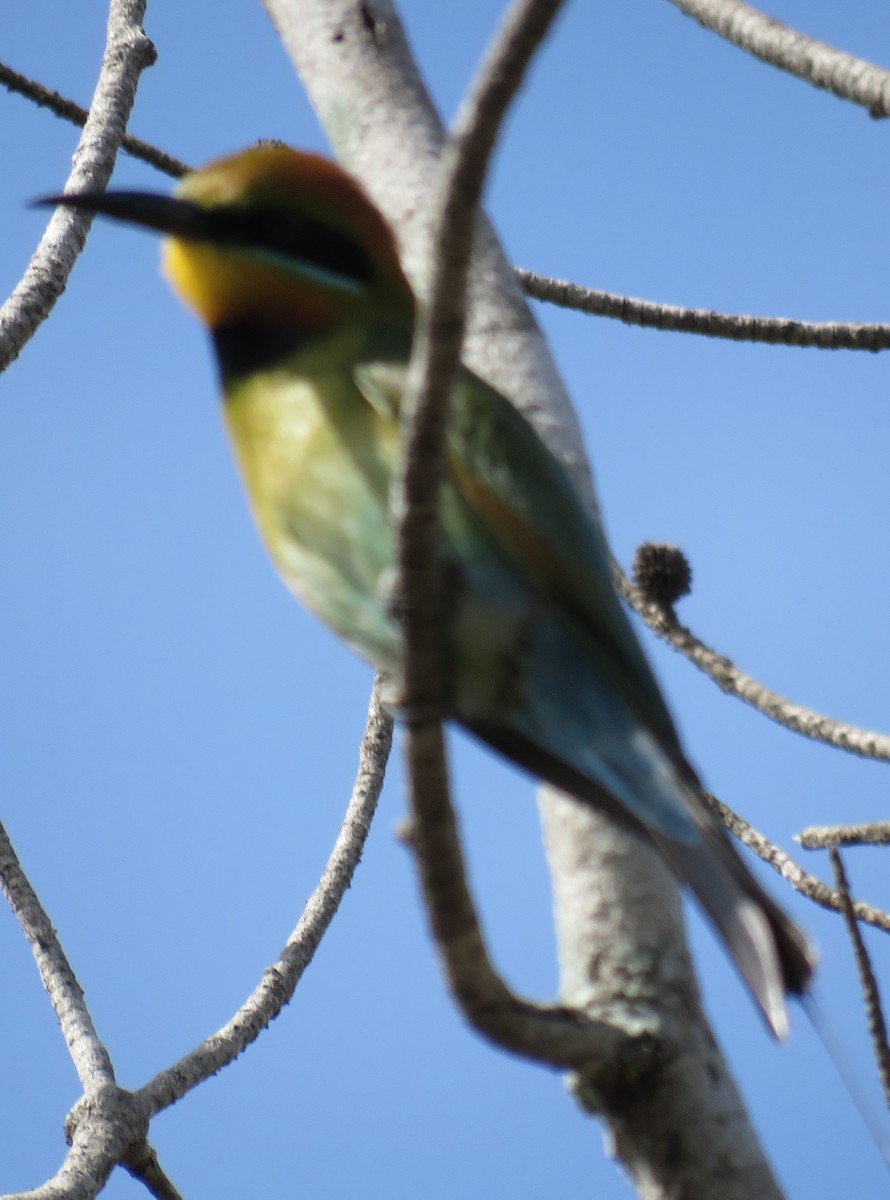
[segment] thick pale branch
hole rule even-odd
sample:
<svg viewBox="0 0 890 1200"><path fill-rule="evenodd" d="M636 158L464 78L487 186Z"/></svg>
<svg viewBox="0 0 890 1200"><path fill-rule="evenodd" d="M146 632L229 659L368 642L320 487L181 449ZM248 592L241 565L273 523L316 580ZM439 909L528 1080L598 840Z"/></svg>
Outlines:
<svg viewBox="0 0 890 1200"><path fill-rule="evenodd" d="M111 0L105 52L89 113L74 156L72 170L65 185L66 190L102 190L108 182L133 104L141 72L155 61L155 49L141 27L146 0ZM53 215L27 267L24 276L0 310L0 371L13 361L50 311L65 287L72 267L84 244L92 217L82 211L59 208Z"/></svg>
<svg viewBox="0 0 890 1200"><path fill-rule="evenodd" d="M743 1106L700 1008L700 998L688 959L678 956L683 923L679 897L666 889L667 866L652 846L640 844L632 852L641 869L627 872L628 843L612 821L570 798L554 793L542 811L548 859L553 880L563 996L591 1016L614 1021L633 1035L654 1030L663 1058L639 1090L625 1086L613 1094L581 1071L573 1082L575 1093L585 1108L605 1114L617 1157L624 1163L640 1196L650 1200L668 1200L682 1195L690 1200L776 1200L780 1193L744 1114ZM576 944L598 946L596 957L588 958L576 951ZM592 859L602 867L596 875L586 875L581 868ZM634 919L639 908L649 916L645 924ZM616 903L616 881L620 881L622 903Z"/></svg>
<svg viewBox="0 0 890 1200"><path fill-rule="evenodd" d="M3 1196L0 1200L90 1200L99 1193L116 1165L144 1146L149 1118L135 1096L111 1083L105 1083L83 1095L66 1118L66 1134L70 1147L62 1165L53 1177L35 1189Z"/></svg>
<svg viewBox="0 0 890 1200"><path fill-rule="evenodd" d="M890 116L890 72L792 29L740 0L671 0L678 8L703 26L770 65L786 71L810 84L865 107L874 118Z"/></svg>
<svg viewBox="0 0 890 1200"><path fill-rule="evenodd" d="M588 807L570 803L573 823L563 823L559 797L548 792L541 799L548 836L565 827L564 852L551 854L559 935L563 998L595 1020L636 1019L640 995L647 999L643 1028L656 1024L668 1005L671 1045L682 1049L683 1060L665 1071L651 1104L623 1108L621 1094L607 1097L602 1107L621 1141L620 1152L648 1200L683 1191L690 1197L776 1197L778 1193L700 1010L694 1005L675 1010L673 997L694 995L695 990L683 944L676 885L668 870L630 835L611 827ZM387 0L298 0L264 0L341 160L360 180L397 232L404 265L420 298L427 295L430 229L430 193L438 184L444 132L415 69L397 15ZM472 267L465 362L517 403L585 489L589 484L577 428L534 322L520 304L516 279L482 222ZM592 919L591 897L603 897L605 923ZM730 1178L714 1164L730 1162L735 1166ZM687 1137L692 1129L707 1129L707 1137ZM676 920L653 920L674 913ZM652 943L653 923L660 934ZM598 969L607 960L612 970Z"/></svg>
<svg viewBox="0 0 890 1200"><path fill-rule="evenodd" d="M298 0L264 0L340 160L361 182L391 224L398 238L403 266L419 297L427 295L432 212L429 198L438 181L446 131L417 71L398 16L390 0ZM576 471L581 487L588 482L576 419L545 344L486 220L480 219L471 267L464 361L507 394L529 415L554 450Z"/></svg>

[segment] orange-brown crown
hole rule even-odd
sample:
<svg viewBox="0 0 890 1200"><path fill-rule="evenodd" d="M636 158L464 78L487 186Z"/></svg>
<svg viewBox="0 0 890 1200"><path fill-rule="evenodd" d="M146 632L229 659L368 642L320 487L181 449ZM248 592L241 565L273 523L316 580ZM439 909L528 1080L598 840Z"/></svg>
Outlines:
<svg viewBox="0 0 890 1200"><path fill-rule="evenodd" d="M278 144L258 147L216 161L184 178L172 203L183 202L197 213L194 230L172 229L164 251L165 272L178 293L210 328L241 321L320 330L369 303L384 316L388 310L410 316L411 293L400 267L394 237L384 218L349 174L329 160Z"/></svg>

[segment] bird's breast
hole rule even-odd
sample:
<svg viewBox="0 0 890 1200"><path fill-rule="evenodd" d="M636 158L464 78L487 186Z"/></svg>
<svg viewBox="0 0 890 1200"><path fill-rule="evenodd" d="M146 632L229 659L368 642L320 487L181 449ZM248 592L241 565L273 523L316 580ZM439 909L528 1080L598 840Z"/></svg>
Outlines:
<svg viewBox="0 0 890 1200"><path fill-rule="evenodd" d="M396 634L386 609L385 586L394 561L394 540L388 513L388 489L398 454L399 432L396 422L384 420L361 396L348 373L302 372L289 366L234 382L225 395L226 420L258 529L286 585L314 613L365 658L383 667L394 662Z"/></svg>

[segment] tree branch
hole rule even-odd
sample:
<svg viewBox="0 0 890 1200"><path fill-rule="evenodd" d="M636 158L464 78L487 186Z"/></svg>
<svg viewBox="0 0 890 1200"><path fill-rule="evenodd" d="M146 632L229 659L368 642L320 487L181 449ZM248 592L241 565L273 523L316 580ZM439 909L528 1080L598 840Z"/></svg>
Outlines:
<svg viewBox="0 0 890 1200"><path fill-rule="evenodd" d="M104 1186L115 1166L144 1144L148 1122L147 1114L132 1094L109 1083L105 1083L81 1097L66 1118L65 1131L70 1148L61 1166L54 1176L38 1187L24 1192L5 1195L0 1200L92 1200Z"/></svg>
<svg viewBox="0 0 890 1200"><path fill-rule="evenodd" d="M865 107L873 118L890 116L890 72L792 29L740 0L671 0L680 10L706 28L766 63L790 73L810 84Z"/></svg>
<svg viewBox="0 0 890 1200"><path fill-rule="evenodd" d="M684 949L676 883L664 864L630 835L613 827L592 810L545 790L541 800L554 883L564 999L596 1021L605 1019L635 1034L655 1027L668 1035L673 1056L646 1100L629 1105L620 1089L589 1097L580 1078L577 1091L584 1104L605 1110L623 1159L650 1200L688 1183L688 1196L775 1197L779 1194L695 1000L697 994ZM427 295L430 228L429 197L437 182L444 131L413 65L397 15L387 0L298 0L264 0L341 160L361 181L396 231L404 266L419 298ZM465 362L520 406L556 454L567 464L595 510L576 425L535 323L520 301L514 274L500 254L487 225L481 222L470 278ZM738 1167L731 1177L715 1164L730 1161ZM690 1125L706 1133L689 1140Z"/></svg>
<svg viewBox="0 0 890 1200"><path fill-rule="evenodd" d="M374 682L364 734L359 751L359 768L342 826L323 874L277 961L265 969L258 985L228 1023L134 1094L150 1116L176 1102L202 1081L234 1061L290 1001L303 974L329 926L350 883L360 859L381 790L392 737L392 721L380 703L378 682Z"/></svg>
<svg viewBox="0 0 890 1200"><path fill-rule="evenodd" d="M890 844L890 822L884 821L872 823L830 826L815 826L804 829L797 839L805 849L822 849L843 846L882 845Z"/></svg>
<svg viewBox="0 0 890 1200"><path fill-rule="evenodd" d="M730 659L714 650L678 621L672 610L651 600L627 578L619 564L613 561L613 574L619 592L655 634L682 654L712 680L724 692L741 700L781 726L809 738L862 757L886 762L890 761L890 735L843 723L792 701L771 690L736 666Z"/></svg>
<svg viewBox="0 0 890 1200"><path fill-rule="evenodd" d="M669 332L680 332L730 340L832 350L862 350L876 352L890 348L890 325L885 323L809 322L791 318L734 314L642 300L585 286L516 267L516 275L526 295L539 301L591 315L620 320L626 324ZM87 118L87 109L0 63L0 83L50 110L57 116L82 126ZM120 149L173 178L179 179L191 169L187 164L149 143L125 133Z"/></svg>
<svg viewBox="0 0 890 1200"><path fill-rule="evenodd" d="M882 1008L879 988L862 934L859 928L846 873L838 848L830 847L829 854L841 903L841 909L850 939L859 976L867 1015L867 1023L886 1104L890 1109L890 1047L887 1036L887 1027Z"/></svg>
<svg viewBox="0 0 890 1200"><path fill-rule="evenodd" d="M890 325L883 323L806 322L791 318L730 314L636 299L546 276L521 268L516 268L516 273L527 295L534 299L588 314L619 320L627 324L664 331L687 333L728 340L830 350L853 350L878 351L890 348Z"/></svg>
<svg viewBox="0 0 890 1200"><path fill-rule="evenodd" d="M36 1189L0 1200L75 1200L94 1196L119 1162L161 1200L176 1200L177 1191L161 1169L147 1138L150 1117L185 1095L193 1087L234 1060L288 1002L334 916L358 865L382 786L391 743L392 722L381 706L375 681L359 755L359 767L344 820L326 867L278 961L266 969L259 985L227 1025L135 1093L116 1087L110 1059L94 1032L79 986L69 968L47 917L26 880L0 826L0 882L33 947L46 986L55 1007L85 1091L66 1119L66 1135L71 1147L56 1175Z"/></svg>
<svg viewBox="0 0 890 1200"><path fill-rule="evenodd" d="M490 155L504 114L522 79L528 62L560 7L560 0L519 0L508 12L462 108L444 154L431 247L430 291L419 317L406 391L405 451L403 471L394 499L394 510L402 514L399 533L399 571L394 591L406 641L402 704L405 710L405 750L412 810L411 835L429 918L451 990L467 1021L502 1047L554 1066L574 1066L587 1060L613 1063L627 1039L620 1032L567 1009L533 1005L513 995L491 965L467 883L457 826L450 800L441 719L447 681L443 659L438 510L450 392L462 345L466 285L479 201Z"/></svg>
<svg viewBox="0 0 890 1200"><path fill-rule="evenodd" d="M89 115L88 110L6 65L0 62L0 85L31 100L40 107L46 107L56 116L81 127L85 125ZM135 158L174 178L180 178L190 170L186 164L149 143L125 133L119 147Z"/></svg>
<svg viewBox="0 0 890 1200"><path fill-rule="evenodd" d="M141 27L146 0L111 0L105 50L96 89L66 184L66 190L102 190L108 183L133 103L141 72L155 61L156 51ZM56 209L21 280L0 310L0 371L12 362L51 310L63 290L78 255L83 247L92 217L82 210Z"/></svg>
<svg viewBox="0 0 890 1200"><path fill-rule="evenodd" d="M0 824L0 887L31 947L43 985L55 1011L79 1079L84 1090L94 1089L105 1083L113 1084L115 1077L110 1057L95 1028L85 1003L83 991L69 963L50 919L22 869L4 828Z"/></svg>
<svg viewBox="0 0 890 1200"><path fill-rule="evenodd" d="M822 907L839 913L843 911L843 901L838 891L829 887L818 878L808 873L787 854L716 797L704 791L703 795L717 816L731 833L769 865L796 890ZM857 919L890 933L890 914L859 900L853 900L853 910Z"/></svg>
<svg viewBox="0 0 890 1200"><path fill-rule="evenodd" d="M132 1177L143 1184L148 1193L157 1200L183 1200L183 1198L161 1167L154 1149L146 1141L137 1153L131 1154L121 1163Z"/></svg>

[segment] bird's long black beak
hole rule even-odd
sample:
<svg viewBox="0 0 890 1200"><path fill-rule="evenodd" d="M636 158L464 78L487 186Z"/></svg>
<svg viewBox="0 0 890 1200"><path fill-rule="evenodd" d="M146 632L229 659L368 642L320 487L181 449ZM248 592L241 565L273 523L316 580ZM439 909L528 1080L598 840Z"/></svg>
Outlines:
<svg viewBox="0 0 890 1200"><path fill-rule="evenodd" d="M120 221L188 240L203 240L209 237L208 210L191 201L149 192L126 191L71 193L41 197L31 201L30 207L64 206L98 214Z"/></svg>
<svg viewBox="0 0 890 1200"><path fill-rule="evenodd" d="M146 192L113 191L69 193L39 198L31 202L34 207L60 205L109 217L115 220L162 233L187 242L198 242L268 254L296 265L308 265L340 279L343 285L354 288L366 285L374 278L374 264L367 252L354 238L309 215L283 207L226 203L203 205L187 199Z"/></svg>

